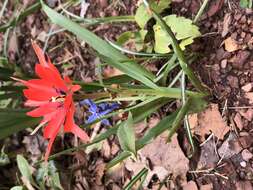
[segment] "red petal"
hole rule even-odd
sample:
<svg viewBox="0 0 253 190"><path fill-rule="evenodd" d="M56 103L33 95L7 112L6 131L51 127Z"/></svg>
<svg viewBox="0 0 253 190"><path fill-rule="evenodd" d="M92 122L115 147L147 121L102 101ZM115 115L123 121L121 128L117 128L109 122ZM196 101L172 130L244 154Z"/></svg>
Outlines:
<svg viewBox="0 0 253 190"><path fill-rule="evenodd" d="M72 104L74 104L72 97L72 94L68 94L65 98L64 104L64 108L67 110L69 110Z"/></svg>
<svg viewBox="0 0 253 190"><path fill-rule="evenodd" d="M62 79L58 71L56 72L51 72L53 71L49 69L44 67L39 64L36 64L35 67L35 71L38 76L43 79L47 81L51 82L52 86L56 87L54 88L59 88L64 91L67 91L67 87L65 83Z"/></svg>
<svg viewBox="0 0 253 190"><path fill-rule="evenodd" d="M30 107L36 107L44 105L50 102L46 101L41 101L27 100L24 104L25 106Z"/></svg>
<svg viewBox="0 0 253 190"><path fill-rule="evenodd" d="M42 50L36 43L32 42L32 45L35 52L39 60L39 63L44 67L49 67L49 65L45 58L44 52Z"/></svg>
<svg viewBox="0 0 253 190"><path fill-rule="evenodd" d="M85 131L84 131L79 127L75 124L73 124L69 132L73 133L75 135L81 139L82 140L86 142L88 142L90 140L89 137Z"/></svg>
<svg viewBox="0 0 253 190"><path fill-rule="evenodd" d="M66 116L66 119L64 127L64 131L66 132L70 132L77 136L84 141L89 141L89 138L85 131L84 131L80 128L74 123L74 110L75 112L74 104L72 104L71 107L68 112Z"/></svg>
<svg viewBox="0 0 253 190"><path fill-rule="evenodd" d="M72 85L71 89L74 93L75 92L81 89L81 86L79 85Z"/></svg>
<svg viewBox="0 0 253 190"><path fill-rule="evenodd" d="M44 129L44 138L51 138L54 133L57 128L59 131L58 126L61 126L63 124L66 113L64 110L60 110L60 111L56 113L54 117L48 124Z"/></svg>
<svg viewBox="0 0 253 190"><path fill-rule="evenodd" d="M23 90L24 96L28 99L36 101L50 101L52 97L52 93L45 92L37 90L28 89L24 89L26 90Z"/></svg>
<svg viewBox="0 0 253 190"><path fill-rule="evenodd" d="M35 109L29 112L27 112L27 116L28 115L32 117L40 117L46 115L55 111L59 108L60 104L59 102L51 102L47 104L45 104L43 105L38 108Z"/></svg>

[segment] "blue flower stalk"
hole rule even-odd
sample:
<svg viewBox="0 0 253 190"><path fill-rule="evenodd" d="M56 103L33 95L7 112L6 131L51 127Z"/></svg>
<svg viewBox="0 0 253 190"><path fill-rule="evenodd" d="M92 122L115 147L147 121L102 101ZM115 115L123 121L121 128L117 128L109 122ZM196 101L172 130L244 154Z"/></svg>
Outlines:
<svg viewBox="0 0 253 190"><path fill-rule="evenodd" d="M91 100L90 99L86 99L81 101L78 103L82 106L87 105L89 107L87 111L91 113L91 115L89 115L88 120L86 122L87 124L91 123L96 120L101 118L114 110L119 108L119 104L115 103L101 103L97 105ZM110 123L108 119L104 119L100 122L105 125L110 126Z"/></svg>

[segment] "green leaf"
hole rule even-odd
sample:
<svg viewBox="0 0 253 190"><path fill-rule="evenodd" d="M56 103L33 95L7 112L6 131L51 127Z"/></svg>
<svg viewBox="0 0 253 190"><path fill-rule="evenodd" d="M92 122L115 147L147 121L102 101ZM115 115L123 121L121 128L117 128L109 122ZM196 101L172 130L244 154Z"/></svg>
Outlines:
<svg viewBox="0 0 253 190"><path fill-rule="evenodd" d="M8 156L4 151L4 146L3 146L1 151L0 158L0 166L4 166L10 163L10 160Z"/></svg>
<svg viewBox="0 0 253 190"><path fill-rule="evenodd" d="M1 67L0 68L0 80L6 81L11 80L13 79L9 78L13 75L14 71L13 70Z"/></svg>
<svg viewBox="0 0 253 190"><path fill-rule="evenodd" d="M166 23L171 29L175 35L177 40L182 40L180 44L181 49L185 50L185 47L193 42L193 39L201 35L197 26L192 23L192 20L184 18L185 17L178 17L175 15L170 15L163 18ZM166 53L170 52L170 48L169 47L172 43L172 39L167 34L167 33L158 22L157 24L153 26L153 28L155 35L155 46L154 50L158 53Z"/></svg>
<svg viewBox="0 0 253 190"><path fill-rule="evenodd" d="M101 56L100 56L102 60L103 60L112 66L120 70L131 77L141 82L147 86L153 89L159 90L159 88L153 81L146 77L145 77L144 73L137 69L136 68L135 62L131 60L125 61L120 61L122 62L116 61L116 60L109 57Z"/></svg>
<svg viewBox="0 0 253 190"><path fill-rule="evenodd" d="M42 6L42 8L50 19L54 23L62 27L76 35L77 37L86 42L93 48L101 55L105 57L108 57L114 60L116 64L112 65L119 69L120 71L122 67L120 62L127 60L128 58L120 52L114 48L108 43L97 36L93 33L74 22L50 8L41 0ZM135 62L126 62L125 61L124 66L135 70L139 72L139 76L144 75L142 76L152 80L156 77L153 74Z"/></svg>
<svg viewBox="0 0 253 190"><path fill-rule="evenodd" d="M144 3L141 3L139 7L138 7L135 15L135 19L138 25L142 28L144 28L149 19L152 17L148 12L148 11ZM151 0L150 2L150 6L159 13L161 13L164 9L169 8L170 3L171 5L171 0L160 0L159 2L156 0Z"/></svg>
<svg viewBox="0 0 253 190"><path fill-rule="evenodd" d="M240 0L240 7L245 8L252 8L252 0Z"/></svg>
<svg viewBox="0 0 253 190"><path fill-rule="evenodd" d="M161 134L166 130L170 128L173 122L177 115L178 111L176 111L170 115L165 117L154 127L150 129L146 132L144 136L136 141L136 149L137 151L144 147L145 145L149 143L154 139ZM107 168L110 168L122 161L128 157L131 156L131 153L124 151L117 156L107 164Z"/></svg>
<svg viewBox="0 0 253 190"><path fill-rule="evenodd" d="M27 110L23 110L5 109L0 109L0 139L2 139L6 137L19 131L29 127L33 127L38 123L40 119L38 118L33 118L26 115Z"/></svg>
<svg viewBox="0 0 253 190"><path fill-rule="evenodd" d="M137 51L140 51L144 49L145 43L144 44L145 37L148 31L143 29L135 32L131 31L129 31L125 32L120 35L117 40L117 44L121 46L128 42L132 42L130 43L134 45L134 46Z"/></svg>
<svg viewBox="0 0 253 190"><path fill-rule="evenodd" d="M177 55L179 62L180 65L183 71L189 78L194 86L200 91L201 91L207 95L210 94L206 91L208 90L203 86L201 82L195 75L191 68L189 67L188 62L183 52L178 43L178 41L175 36L172 30L161 16L153 10L150 10L153 12L153 16L162 28L165 32L166 31L168 37L171 38L171 44L176 55Z"/></svg>
<svg viewBox="0 0 253 190"><path fill-rule="evenodd" d="M124 190L131 190L136 182L139 180L141 180L143 183L148 173L148 169L147 168L143 168L137 175L133 177L130 181L123 189Z"/></svg>
<svg viewBox="0 0 253 190"><path fill-rule="evenodd" d="M21 175L27 179L30 183L33 183L34 181L32 176L32 172L31 171L30 166L25 158L21 155L17 155L17 162L18 168L21 173Z"/></svg>
<svg viewBox="0 0 253 190"><path fill-rule="evenodd" d="M136 155L135 138L135 133L133 127L133 120L131 112L130 111L128 117L127 121L121 123L117 131L117 134L121 148L125 151L128 151Z"/></svg>
<svg viewBox="0 0 253 190"><path fill-rule="evenodd" d="M131 110L132 116L133 114L133 118L135 122L136 123L137 123L141 121L145 118L149 116L149 115L153 113L161 107L170 101L170 99L166 98L157 98L155 99L147 100L145 105L136 108Z"/></svg>
<svg viewBox="0 0 253 190"><path fill-rule="evenodd" d="M23 190L23 186L15 186L10 189L11 190Z"/></svg>
<svg viewBox="0 0 253 190"><path fill-rule="evenodd" d="M0 33L3 32L4 32L9 28L14 26L19 22L24 19L29 15L36 11L40 8L40 4L41 3L38 2L34 3L30 6L20 13L18 17L15 17L7 23L0 26Z"/></svg>

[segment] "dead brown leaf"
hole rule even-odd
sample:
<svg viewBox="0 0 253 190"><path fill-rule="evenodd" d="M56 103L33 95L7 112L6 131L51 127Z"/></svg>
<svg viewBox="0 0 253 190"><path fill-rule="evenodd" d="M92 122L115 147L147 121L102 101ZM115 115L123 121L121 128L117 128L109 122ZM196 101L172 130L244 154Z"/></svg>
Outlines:
<svg viewBox="0 0 253 190"><path fill-rule="evenodd" d="M218 152L221 158L226 159L228 159L237 154L242 150L242 147L239 141L239 140L234 132L230 132L229 136L227 138L223 143L219 149L218 148Z"/></svg>
<svg viewBox="0 0 253 190"><path fill-rule="evenodd" d="M242 90L245 92L250 92L253 86L253 83L249 83L245 85L242 87Z"/></svg>
<svg viewBox="0 0 253 190"><path fill-rule="evenodd" d="M213 190L213 185L211 184L205 184L207 185L202 185L200 186L200 190Z"/></svg>
<svg viewBox="0 0 253 190"><path fill-rule="evenodd" d="M173 174L174 178L179 176L184 180L186 180L186 174L189 168L189 161L185 156L182 151L178 143L177 136L178 135L174 135L169 143L166 143L167 139L167 135L163 136L160 136L155 139L152 143L147 145L142 149L140 150L140 154L145 157L149 159L154 166L159 166L164 167L168 172Z"/></svg>
<svg viewBox="0 0 253 190"><path fill-rule="evenodd" d="M188 181L190 182L186 182L188 183L183 186L183 190L198 190L198 188L195 182L193 181Z"/></svg>
<svg viewBox="0 0 253 190"><path fill-rule="evenodd" d="M238 44L236 40L235 41L232 37L228 37L228 38L224 40L225 48L225 50L229 52L233 52L238 50L241 49L240 45Z"/></svg>
<svg viewBox="0 0 253 190"><path fill-rule="evenodd" d="M105 78L108 78L124 74L125 73L123 73L119 70L115 68L110 67L106 67L103 71L103 74Z"/></svg>
<svg viewBox="0 0 253 190"><path fill-rule="evenodd" d="M186 174L189 169L189 160L185 156L182 151L178 143L177 136L178 135L174 135L170 143L166 143L167 139L167 135L163 136L158 136L153 142L147 145L139 151L139 156L137 162L129 158L125 163L126 170L133 172L133 174L137 174L144 167L149 168L149 162L152 166L152 169L149 170L148 174L144 183L144 187L147 186L153 175L156 174L160 181L164 180L170 173L175 178L181 179L182 184L186 182Z"/></svg>
<svg viewBox="0 0 253 190"><path fill-rule="evenodd" d="M219 157L216 152L216 144L214 138L210 138L209 140L204 143L201 147L201 152L199 160L197 167L197 169L207 169L214 168L219 159Z"/></svg>
<svg viewBox="0 0 253 190"><path fill-rule="evenodd" d="M211 133L212 133L217 137L220 139L223 139L225 134L229 131L229 128L224 121L219 111L218 105L216 104L210 104L210 105L207 109L200 113L196 114L194 114L189 117L190 125L192 129L195 134L200 136L201 143L202 142L204 142L205 138L205 136Z"/></svg>
<svg viewBox="0 0 253 190"><path fill-rule="evenodd" d="M243 111L239 111L240 115L249 121L252 121L253 117L253 109L249 109L245 112Z"/></svg>
<svg viewBox="0 0 253 190"><path fill-rule="evenodd" d="M251 185L250 181L237 181L236 184L236 190L253 190L252 183Z"/></svg>
<svg viewBox="0 0 253 190"><path fill-rule="evenodd" d="M245 93L245 97L248 99L250 104L252 104L253 102L253 92L247 92L249 93Z"/></svg>
<svg viewBox="0 0 253 190"><path fill-rule="evenodd" d="M236 113L235 118L234 116L234 121L236 125L239 129L241 131L243 128L243 124L241 116L239 113Z"/></svg>
<svg viewBox="0 0 253 190"><path fill-rule="evenodd" d="M223 37L225 37L228 33L229 31L229 27L231 23L232 19L231 13L226 13L224 17L223 25L222 36Z"/></svg>

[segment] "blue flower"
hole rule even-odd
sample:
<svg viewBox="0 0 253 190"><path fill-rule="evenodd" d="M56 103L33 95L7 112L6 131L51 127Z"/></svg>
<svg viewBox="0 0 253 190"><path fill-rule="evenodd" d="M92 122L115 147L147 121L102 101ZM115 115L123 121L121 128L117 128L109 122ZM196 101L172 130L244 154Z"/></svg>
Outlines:
<svg viewBox="0 0 253 190"><path fill-rule="evenodd" d="M89 107L88 112L92 113L91 114L88 118L87 122L85 123L91 123L96 120L104 116L118 108L119 108L119 104L115 103L110 103L112 104L107 103L103 103L96 105L93 101L89 99L85 99L78 103L82 106L85 105L87 105ZM108 119L103 119L101 122L105 125L110 126Z"/></svg>

